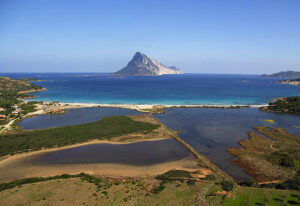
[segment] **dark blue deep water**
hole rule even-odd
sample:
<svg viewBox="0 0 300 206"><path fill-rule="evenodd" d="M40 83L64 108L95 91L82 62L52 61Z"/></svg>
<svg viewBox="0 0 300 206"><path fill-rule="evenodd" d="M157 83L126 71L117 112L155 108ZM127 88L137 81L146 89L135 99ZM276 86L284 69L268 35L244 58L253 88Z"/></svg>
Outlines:
<svg viewBox="0 0 300 206"><path fill-rule="evenodd" d="M70 102L93 103L120 104L265 104L276 97L300 95L300 86L285 85L274 83L277 79L259 77L258 75L232 75L210 74L195 74L152 76L127 76L123 78L112 78L113 76L105 74L86 74L89 76L79 76L79 74L65 73L29 73L23 74L20 73L16 74L0 74L2 76L6 76L14 78L31 77L40 79L45 81L35 83L46 88L48 90L34 94L38 97L33 100Z"/></svg>

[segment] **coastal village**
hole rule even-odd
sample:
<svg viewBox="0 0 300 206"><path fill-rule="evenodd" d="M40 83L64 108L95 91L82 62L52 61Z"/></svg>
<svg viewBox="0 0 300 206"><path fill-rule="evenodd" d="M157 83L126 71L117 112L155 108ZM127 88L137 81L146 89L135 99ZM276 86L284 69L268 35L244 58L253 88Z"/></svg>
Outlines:
<svg viewBox="0 0 300 206"><path fill-rule="evenodd" d="M67 106L63 107L57 102L39 102L33 101L31 102L24 102L11 106L7 108L0 107L0 132L2 132L9 131L13 129L12 126L23 119L29 116L33 116L39 114L60 114L65 113L68 111L64 109L61 108L70 108Z"/></svg>
<svg viewBox="0 0 300 206"><path fill-rule="evenodd" d="M9 113L6 112L6 109L2 108L0 108L0 120L4 120L13 118L17 116L20 116L22 114L23 110L16 105L14 105L13 107L12 105L13 111Z"/></svg>

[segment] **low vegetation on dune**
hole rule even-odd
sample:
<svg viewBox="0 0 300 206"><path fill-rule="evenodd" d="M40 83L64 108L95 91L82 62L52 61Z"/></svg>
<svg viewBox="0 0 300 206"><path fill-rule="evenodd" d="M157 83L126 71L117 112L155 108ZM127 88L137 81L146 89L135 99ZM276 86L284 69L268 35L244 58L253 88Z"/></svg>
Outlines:
<svg viewBox="0 0 300 206"><path fill-rule="evenodd" d="M96 139L101 140L108 140L114 137L124 135L131 133L146 133L155 129L161 125L145 122L135 121L131 118L127 116L115 116L113 117L107 117L98 121L79 125L62 127L56 128L44 129L40 130L22 131L10 134L0 135L0 156L5 156L5 155L37 150L44 148L52 148L52 147L68 145L85 142Z"/></svg>
<svg viewBox="0 0 300 206"><path fill-rule="evenodd" d="M168 205L172 206L176 205L184 206L193 205L197 206L204 205L210 206L221 205L284 205L298 205L300 202L300 195L297 191L254 188L242 186L230 187L230 190L225 190L224 185L229 188L227 181L219 182L219 180L196 180L192 183L187 178L193 178L193 174L187 171L181 170L173 170L158 176L165 178L161 180L150 178L116 178L101 178L82 173L73 175L66 174L43 178L31 178L23 179L7 183L0 184L0 205L46 205L50 204L61 205L141 205L145 206L149 205ZM172 177L171 181L165 179ZM176 181L173 177L179 178Z"/></svg>
<svg viewBox="0 0 300 206"><path fill-rule="evenodd" d="M283 181L288 180L293 180L290 182L297 182L299 168L300 154L300 137L289 133L285 129L281 128L259 127L255 127L256 132L248 132L249 139L240 141L241 148L229 148L228 150L231 154L236 156L237 158L234 162L245 168L248 173L255 177L257 181L262 181L279 180ZM291 189L296 189L291 184Z"/></svg>
<svg viewBox="0 0 300 206"><path fill-rule="evenodd" d="M289 113L300 114L300 96L295 96L293 97L279 98L274 101L269 103L269 106L260 108L263 109L261 110L272 112L276 112Z"/></svg>

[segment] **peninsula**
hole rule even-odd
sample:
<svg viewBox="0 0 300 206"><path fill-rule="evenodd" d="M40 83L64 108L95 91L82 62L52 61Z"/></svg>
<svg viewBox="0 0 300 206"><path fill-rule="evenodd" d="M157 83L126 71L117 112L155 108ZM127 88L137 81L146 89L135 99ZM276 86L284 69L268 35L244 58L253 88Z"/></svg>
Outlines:
<svg viewBox="0 0 300 206"><path fill-rule="evenodd" d="M263 74L262 77L271 77L276 78L289 79L293 79L300 78L300 72L298 71L293 71L289 70L291 71L282 71L277 73L271 74Z"/></svg>
<svg viewBox="0 0 300 206"><path fill-rule="evenodd" d="M145 76L154 76L168 74L182 74L184 73L180 71L180 69L175 66L168 67L164 65L156 60L150 58L144 54L140 52L136 52L132 59L131 60L127 65L127 66L122 69L114 74L120 75L124 75Z"/></svg>

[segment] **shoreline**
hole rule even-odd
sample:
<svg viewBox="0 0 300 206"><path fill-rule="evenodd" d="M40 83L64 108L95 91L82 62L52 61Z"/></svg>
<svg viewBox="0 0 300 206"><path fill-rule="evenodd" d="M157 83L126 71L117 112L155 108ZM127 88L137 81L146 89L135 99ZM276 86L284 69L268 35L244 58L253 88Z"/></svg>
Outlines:
<svg viewBox="0 0 300 206"><path fill-rule="evenodd" d="M21 94L34 93L43 91L48 90L46 88L42 88L40 89L35 89L20 91L17 93Z"/></svg>
<svg viewBox="0 0 300 206"><path fill-rule="evenodd" d="M232 180L232 178L222 171L216 166L209 161L205 156L200 154L187 143L178 137L177 132L170 129L158 120L154 118L150 118L155 122L161 125L161 129L166 132L167 135L156 137L148 138L145 136L132 139L131 137L128 141L123 137L137 136L133 134L115 137L111 140L92 140L75 144L52 148L45 148L40 150L21 153L7 156L0 160L0 170L5 171L0 173L0 177L5 181L27 177L31 177L34 172L34 176L48 176L67 173L73 174L74 173L84 172L91 175L118 176L138 177L147 176L151 176L163 173L173 169L186 170L195 170L208 172L209 174L214 173L219 177L230 180ZM129 144L146 141L160 141L167 139L173 139L179 143L188 151L190 155L184 159L165 162L148 166L139 166L108 163L82 164L61 165L58 169L55 165L32 165L29 160L34 157L50 152L63 150L87 145L98 144ZM19 174L19 170L23 172ZM138 118L141 116L135 116ZM20 169L16 171L16 168ZM8 169L11 172L7 172Z"/></svg>
<svg viewBox="0 0 300 206"><path fill-rule="evenodd" d="M92 175L98 176L117 177L131 177L136 178L154 176L168 171L174 169L209 172L208 174L212 173L212 170L198 165L198 161L190 151L188 156L182 159L163 162L151 165L145 165L141 166L128 164L116 163L103 163L81 164L64 164L60 165L54 164L33 164L32 162L41 155L56 151L57 151L89 145L98 144L129 144L147 141L161 141L167 139L174 139L171 136L167 138L139 139L132 142L124 142L118 141L118 137L116 137L116 141L106 140L93 140L86 142L69 145L61 147L42 149L43 150L34 151L12 155L0 160L0 182L4 182L13 181L19 179L32 177L36 176L41 177L45 177L64 174L76 174L82 172Z"/></svg>
<svg viewBox="0 0 300 206"><path fill-rule="evenodd" d="M145 138L135 139L132 141L121 141L118 139L122 137L122 136L118 137L115 137L116 140L100 140L96 139L85 142L78 143L64 146L49 148L43 148L39 150L25 152L19 153L13 155L9 155L1 157L0 162L0 166L6 162L9 162L18 159L33 155L38 155L38 154L51 152L69 149L77 147L85 146L95 144L109 144L116 145L131 144L141 142L156 141L160 141L168 139L172 139L172 137L168 137L156 138L149 139Z"/></svg>
<svg viewBox="0 0 300 206"><path fill-rule="evenodd" d="M268 104L262 105L220 105L200 104L184 105L160 104L112 104L90 103L71 103L57 102L52 106L56 109L74 109L78 108L97 107L122 108L127 109L131 109L146 113L163 113L164 108L165 109L178 108L218 108L229 109L250 108L260 108L268 106ZM54 103L53 102L43 101L43 105L49 105L49 106ZM39 114L43 114L43 112L41 113L37 111L32 115ZM33 100L25 100L23 99L24 103L25 102L35 101Z"/></svg>

